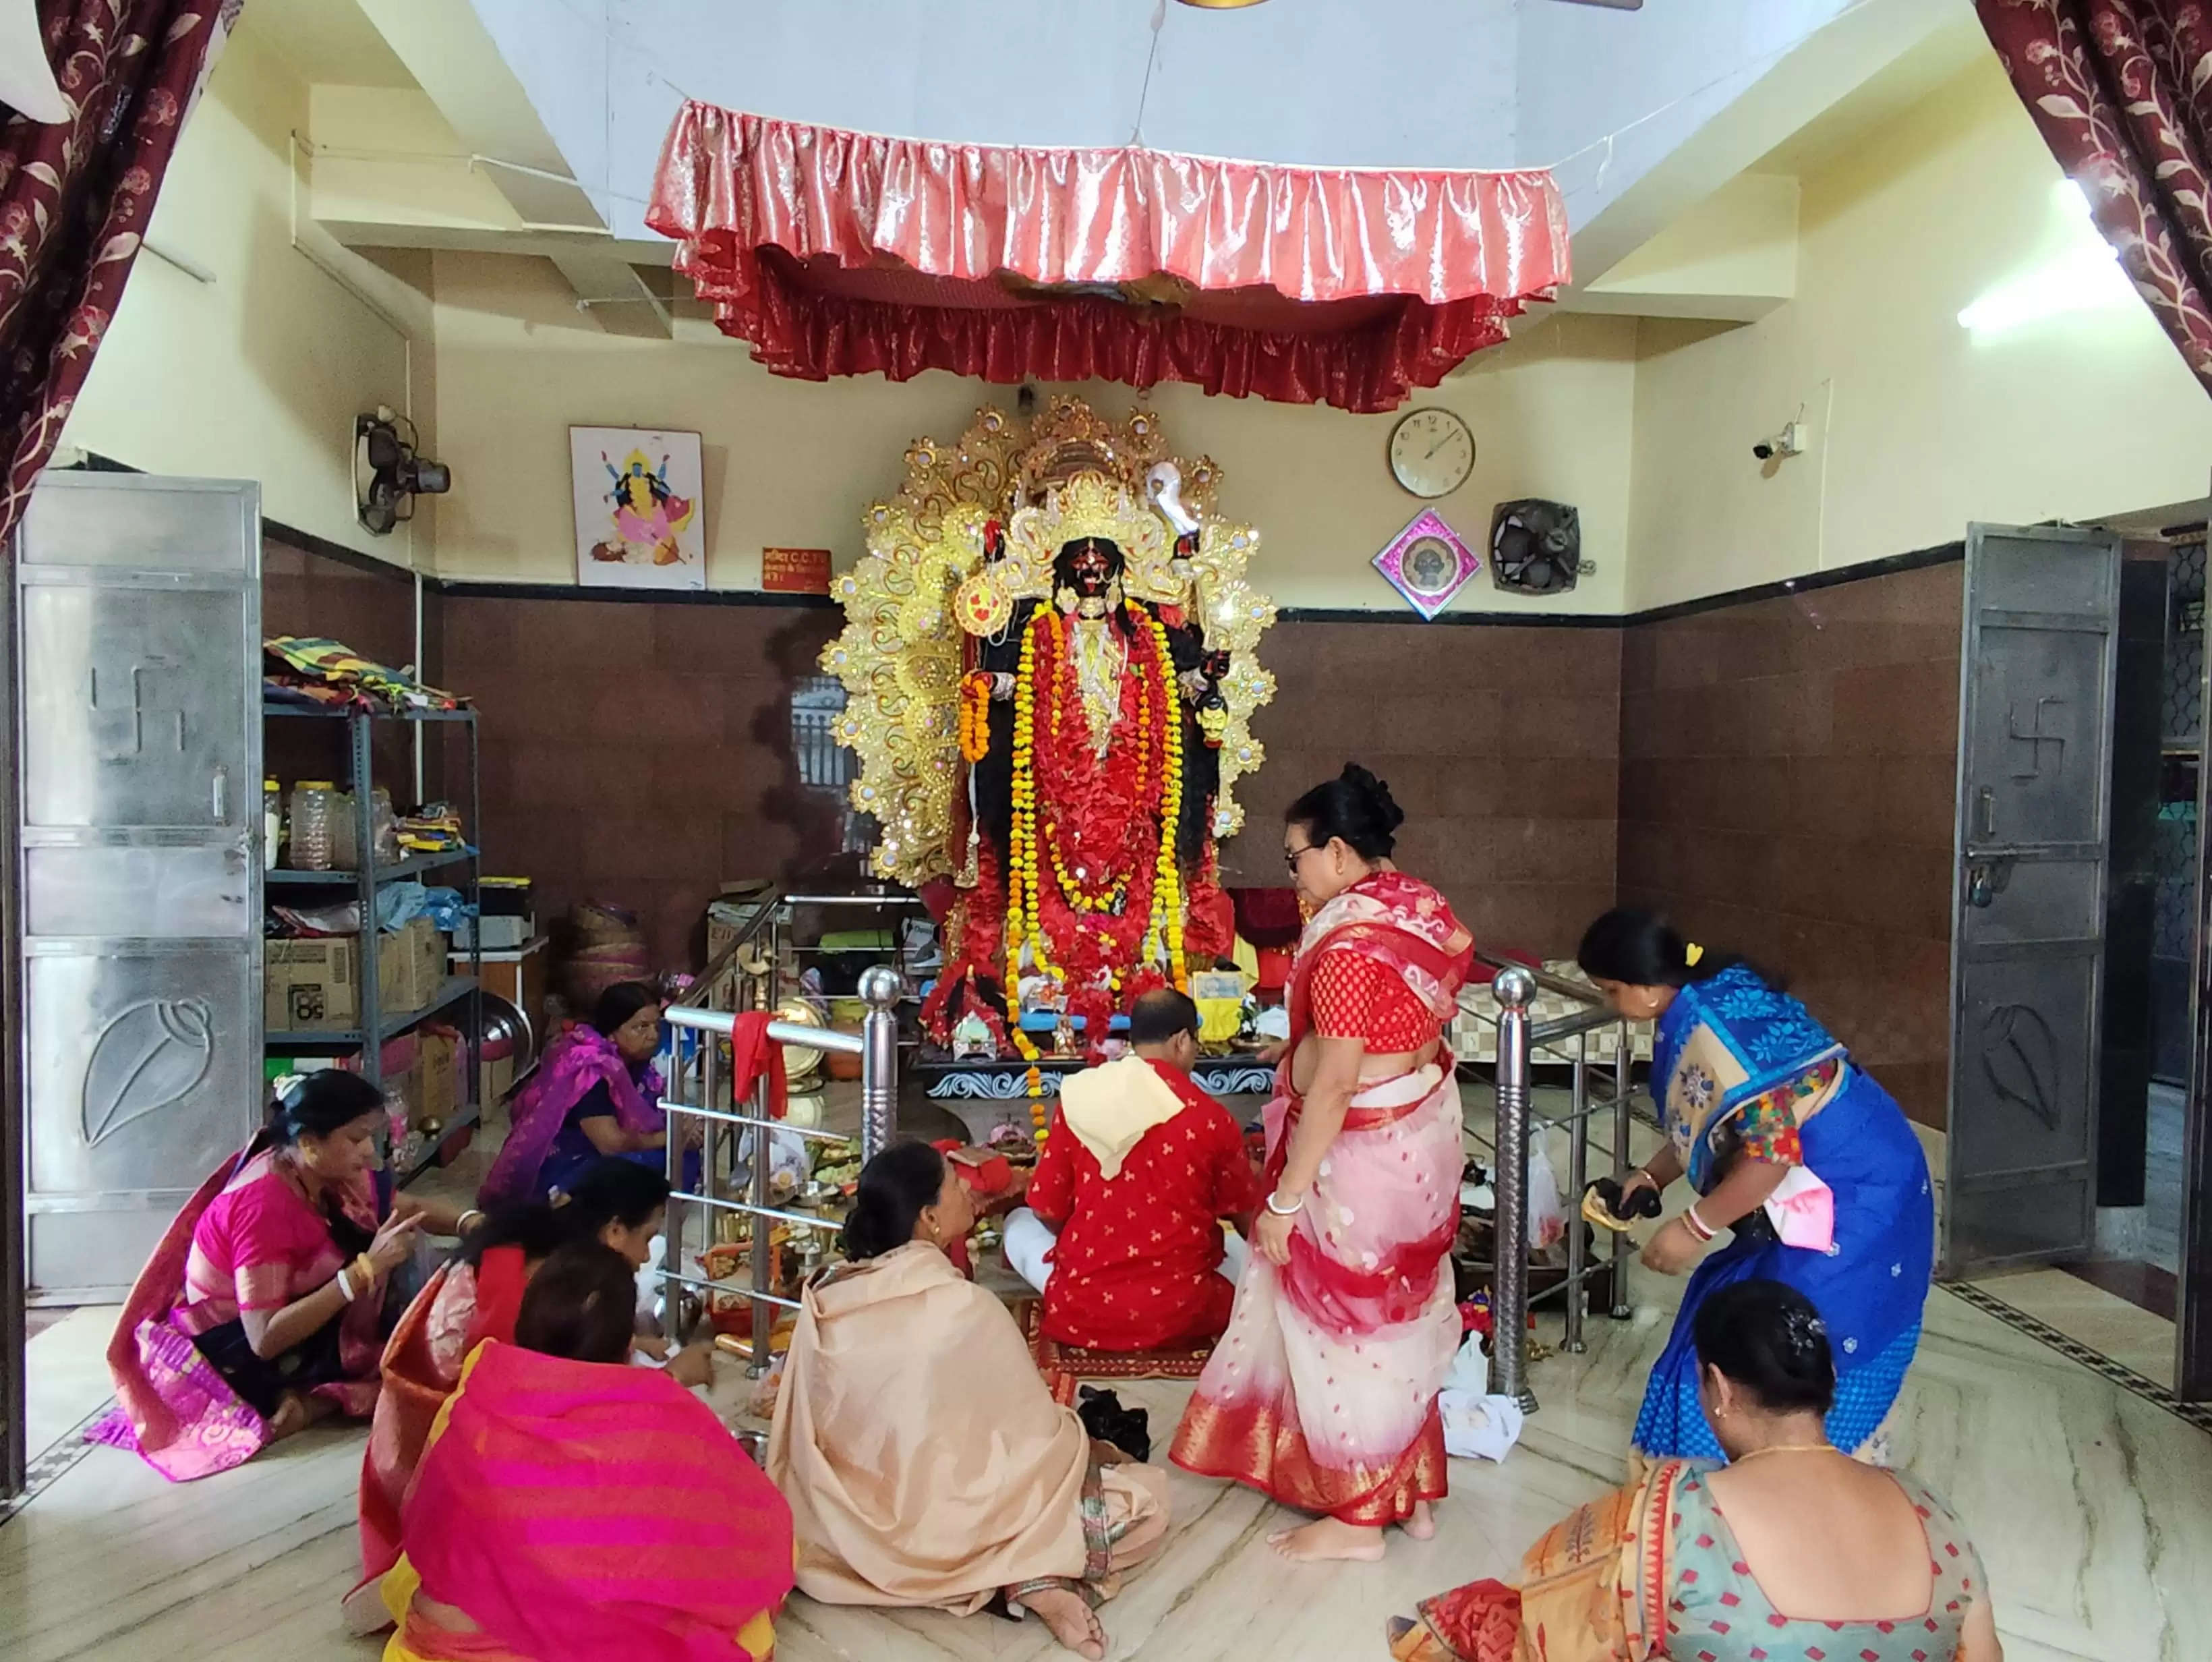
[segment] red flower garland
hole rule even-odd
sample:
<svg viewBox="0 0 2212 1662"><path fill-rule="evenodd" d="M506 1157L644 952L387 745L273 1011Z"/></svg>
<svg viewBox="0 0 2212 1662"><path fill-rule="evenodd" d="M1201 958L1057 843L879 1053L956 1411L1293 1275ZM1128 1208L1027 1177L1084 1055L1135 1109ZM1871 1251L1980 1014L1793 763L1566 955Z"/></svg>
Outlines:
<svg viewBox="0 0 2212 1662"><path fill-rule="evenodd" d="M1066 973L1068 1008L1084 1018L1095 1047L1143 948L1158 873L1170 728L1182 715L1172 661L1162 653L1145 609L1132 605L1127 614L1134 627L1115 636L1127 651L1119 707L1103 755L1096 754L1078 680L1073 625L1047 606L1037 608L1028 624L1036 705L1030 757L1038 813L1036 912L1049 959Z"/></svg>

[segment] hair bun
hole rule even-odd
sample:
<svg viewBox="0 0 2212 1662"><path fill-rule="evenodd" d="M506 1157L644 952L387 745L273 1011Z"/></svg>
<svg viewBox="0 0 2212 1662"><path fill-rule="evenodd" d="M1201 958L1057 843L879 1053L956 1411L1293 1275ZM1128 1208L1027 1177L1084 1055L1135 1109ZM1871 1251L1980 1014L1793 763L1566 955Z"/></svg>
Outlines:
<svg viewBox="0 0 2212 1662"><path fill-rule="evenodd" d="M1356 763L1347 762L1340 776L1341 781L1362 796L1384 832L1394 832L1404 822L1404 813L1395 801L1387 784L1369 770Z"/></svg>

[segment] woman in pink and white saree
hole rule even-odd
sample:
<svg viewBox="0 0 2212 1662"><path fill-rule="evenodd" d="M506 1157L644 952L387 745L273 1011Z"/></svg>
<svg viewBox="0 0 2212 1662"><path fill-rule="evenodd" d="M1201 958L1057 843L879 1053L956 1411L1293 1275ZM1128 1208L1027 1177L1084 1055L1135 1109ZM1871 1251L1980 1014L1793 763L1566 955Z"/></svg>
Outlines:
<svg viewBox="0 0 2212 1662"><path fill-rule="evenodd" d="M1442 1034L1472 962L1473 940L1435 890L1397 871L1389 859L1402 815L1379 780L1349 764L1341 776L1302 796L1288 813L1284 856L1311 912L1289 990L1290 1042L1266 1116L1268 1193L1228 1328L1214 1350L1179 1428L1170 1457L1189 1471L1244 1482L1319 1519L1271 1537L1292 1559L1380 1558L1389 1524L1425 1537L1432 1529L1428 1504L1446 1494L1446 1459L1436 1399L1462 1334L1447 1255L1456 1235L1463 1152L1460 1099Z"/></svg>

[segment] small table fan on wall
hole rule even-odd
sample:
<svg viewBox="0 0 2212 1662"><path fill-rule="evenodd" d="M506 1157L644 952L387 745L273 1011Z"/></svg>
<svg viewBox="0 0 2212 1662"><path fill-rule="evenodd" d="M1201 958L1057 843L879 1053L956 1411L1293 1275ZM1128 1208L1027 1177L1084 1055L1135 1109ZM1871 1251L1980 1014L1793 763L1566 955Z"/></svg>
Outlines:
<svg viewBox="0 0 2212 1662"><path fill-rule="evenodd" d="M1541 499L1528 499L1499 503L1494 510L1490 541L1493 581L1498 590L1542 597L1561 594L1575 588L1578 576L1593 566L1581 558L1578 512L1572 505Z"/></svg>

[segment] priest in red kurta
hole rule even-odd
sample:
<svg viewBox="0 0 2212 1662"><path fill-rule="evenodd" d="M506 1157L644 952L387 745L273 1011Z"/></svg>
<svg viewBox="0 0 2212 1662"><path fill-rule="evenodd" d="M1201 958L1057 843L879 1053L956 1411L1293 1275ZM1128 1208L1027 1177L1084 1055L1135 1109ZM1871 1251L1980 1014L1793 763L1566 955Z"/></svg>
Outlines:
<svg viewBox="0 0 2212 1662"><path fill-rule="evenodd" d="M1226 1325L1236 1293L1233 1280L1224 1273L1224 1218L1248 1222L1261 1195L1241 1132L1226 1110L1188 1077L1198 1055L1198 1012L1186 995L1164 988L1140 996L1130 1013L1131 1055L1070 1077L1062 1087L1059 1114L1027 1192L1027 1209L1010 1216L1005 1235L1009 1262L1044 1293L1043 1333L1059 1343L1125 1353L1193 1345L1217 1337Z"/></svg>

